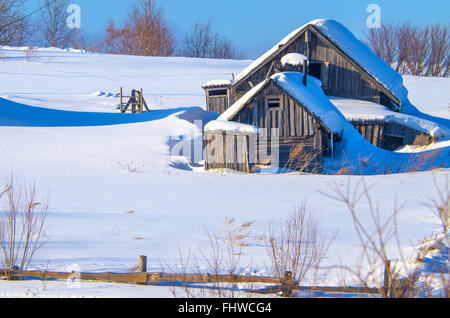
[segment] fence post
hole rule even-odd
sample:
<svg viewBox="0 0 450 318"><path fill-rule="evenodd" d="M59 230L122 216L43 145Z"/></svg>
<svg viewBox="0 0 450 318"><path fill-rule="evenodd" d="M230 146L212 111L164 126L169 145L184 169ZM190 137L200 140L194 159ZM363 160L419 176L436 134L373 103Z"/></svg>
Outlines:
<svg viewBox="0 0 450 318"><path fill-rule="evenodd" d="M288 271L286 271L282 280L282 297L291 297L292 295L292 287L295 283L292 272Z"/></svg>
<svg viewBox="0 0 450 318"><path fill-rule="evenodd" d="M123 96L122 87L120 87L120 112L123 113L122 107L123 105L123 98L122 100Z"/></svg>
<svg viewBox="0 0 450 318"><path fill-rule="evenodd" d="M141 255L140 257L139 255L138 272L147 272L147 257L143 255Z"/></svg>
<svg viewBox="0 0 450 318"><path fill-rule="evenodd" d="M386 260L385 262L384 275L384 294L386 298L390 297L391 283L391 262L390 260Z"/></svg>
<svg viewBox="0 0 450 318"><path fill-rule="evenodd" d="M139 97L139 112L142 113L143 111L143 90L141 87Z"/></svg>

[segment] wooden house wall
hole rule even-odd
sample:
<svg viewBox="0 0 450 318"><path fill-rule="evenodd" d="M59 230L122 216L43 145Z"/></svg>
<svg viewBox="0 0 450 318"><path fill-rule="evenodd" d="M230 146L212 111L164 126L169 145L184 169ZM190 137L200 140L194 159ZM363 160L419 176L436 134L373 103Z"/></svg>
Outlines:
<svg viewBox="0 0 450 318"><path fill-rule="evenodd" d="M380 101L380 92L377 88L376 83L367 79L367 75L363 76L352 64L347 57L343 55L335 49L324 42L314 33L312 33L310 45L310 54L309 58L311 62L318 61L323 62L322 67L322 76L321 80L325 81L324 90L326 95L331 96L354 98L373 101L379 103Z"/></svg>
<svg viewBox="0 0 450 318"><path fill-rule="evenodd" d="M381 147L383 143L383 139L384 133L385 123L380 121L376 121L374 122L351 122L351 123L360 134L367 140L374 145L378 147Z"/></svg>
<svg viewBox="0 0 450 318"><path fill-rule="evenodd" d="M232 95L236 101L245 94L252 87L249 82L256 85L279 70L271 66L277 63L283 56L289 53L299 53L308 57L311 63L318 62L322 62L321 78L326 96L332 96L361 99L371 101L378 103L383 102L381 91L377 82L366 74L361 74L352 64L349 58L324 41L323 37L319 36L313 31L307 31L311 33L309 46L305 41L305 32L294 41L282 50L262 67L247 79L238 85L232 88Z"/></svg>
<svg viewBox="0 0 450 318"><path fill-rule="evenodd" d="M242 123L256 126L260 128L265 128L268 137L270 138L272 128L278 129L280 162L279 166L283 168L289 159L289 156L296 146L303 144L304 148L304 152L313 153L319 152L320 154L316 156L309 166L314 167L317 171L321 171L322 160L323 156L322 151L327 147L326 134L322 128L320 123L293 99L272 82L271 82L263 89L236 114L231 120ZM281 103L280 108L274 109L268 109L266 105L266 96L281 96Z"/></svg>
<svg viewBox="0 0 450 318"><path fill-rule="evenodd" d="M214 90L212 89L206 89L206 107L208 111L215 112L220 114L224 112L230 105L230 102L232 102L232 99L230 99L230 89L224 88L218 90L227 90L227 95L211 96L210 97L210 92Z"/></svg>
<svg viewBox="0 0 450 318"><path fill-rule="evenodd" d="M270 131L273 127L278 129L280 139L295 137L314 136L320 126L319 122L294 100L277 86L271 82L262 90L239 112L230 120L267 129L267 132L270 136ZM266 107L266 96L281 96L281 105L279 109L270 109Z"/></svg>
<svg viewBox="0 0 450 318"><path fill-rule="evenodd" d="M432 136L420 132L398 124L396 123L388 123L381 121L351 121L351 123L360 134L367 140L374 145L381 148L389 150L394 150L399 147L407 145L419 145L423 146L428 145L434 140Z"/></svg>
<svg viewBox="0 0 450 318"><path fill-rule="evenodd" d="M241 97L254 86L279 71L273 66L280 66L279 63L280 59L285 55L289 53L299 53L305 55L306 51L305 34L301 34L298 39L275 56L247 79L237 86L233 86L232 90L232 94L235 100L237 100ZM252 85L249 84L252 83Z"/></svg>
<svg viewBox="0 0 450 318"><path fill-rule="evenodd" d="M221 96L217 97L215 96L213 97L208 97L207 100L207 110L213 112L219 113L220 114L222 113L229 107L228 98L227 96Z"/></svg>
<svg viewBox="0 0 450 318"><path fill-rule="evenodd" d="M235 133L236 134L227 134L220 132L216 132L212 133L204 132L204 140L203 144L205 165L205 170L216 169L230 169L247 173L250 172L250 159L249 155L250 149L250 142L253 140L248 135Z"/></svg>

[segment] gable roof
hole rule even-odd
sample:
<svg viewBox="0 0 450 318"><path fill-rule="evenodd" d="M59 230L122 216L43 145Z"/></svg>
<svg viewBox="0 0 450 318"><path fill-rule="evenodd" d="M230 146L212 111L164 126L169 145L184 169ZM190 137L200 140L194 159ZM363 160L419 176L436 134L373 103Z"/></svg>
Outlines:
<svg viewBox="0 0 450 318"><path fill-rule="evenodd" d="M365 44L359 40L344 26L337 21L325 19L314 20L304 25L290 33L271 49L265 53L246 68L235 78L235 85L244 80L263 66L287 46L303 34L306 30L310 29L320 34L339 50L352 60L364 71L373 78L400 101L402 104L407 101L407 91L403 84L403 77L393 69L380 58Z"/></svg>
<svg viewBox="0 0 450 318"><path fill-rule="evenodd" d="M303 74L296 72L286 72L275 74L269 78L255 86L215 120L220 122L230 121L245 105L271 82L278 86L301 105L327 129L334 134L340 135L343 130L345 118L339 111L330 101L321 88L321 81L311 76L307 76L307 86L303 86Z"/></svg>

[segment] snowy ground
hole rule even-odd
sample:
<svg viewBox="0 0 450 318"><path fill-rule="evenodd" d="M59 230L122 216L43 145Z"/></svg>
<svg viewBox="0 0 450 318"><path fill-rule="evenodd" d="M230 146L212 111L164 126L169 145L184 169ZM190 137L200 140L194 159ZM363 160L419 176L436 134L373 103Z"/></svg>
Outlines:
<svg viewBox="0 0 450 318"><path fill-rule="evenodd" d="M224 227L224 218L234 218L238 224L254 220L240 266L245 274L268 275L269 262L263 242L258 238L267 231L271 220L284 220L297 204L307 201L323 234L336 237L323 263L327 266L358 263L361 247L354 231L350 214L343 205L321 193L330 191L329 184L334 182L342 188L353 187L361 177L284 174L261 174L247 175L231 172L204 172L201 167L190 171L187 166L174 165L170 153L170 137L196 133L195 119L211 120L215 115L203 111L205 99L201 85L212 79L229 79L248 65L250 61L224 61L178 58L155 58L103 55L71 51L41 50L28 61L22 48L5 48L0 51L0 142L0 177L6 180L12 170L18 179L31 183L35 182L40 194L48 198L50 206L46 226L49 242L37 253L31 268L61 271L78 268L82 271L126 271L135 266L139 255L148 255L150 271L160 271L165 267L179 265L179 245L184 253L209 250L207 231L219 233ZM380 205L381 217L386 218L392 213L395 200L407 204L399 216L399 231L404 254L409 255L419 240L430 235L440 228L439 221L424 203L436 196L435 181L442 186L450 173L447 168L434 171L391 175L367 176L365 181L373 186L371 193ZM97 297L171 297L169 288L119 285L86 282L75 287L62 282L23 281L10 283L0 281L0 296ZM410 92L410 102L423 112L449 120L449 79L425 79L406 76L405 83ZM141 87L152 112L140 115L118 114L117 107L120 85L127 91ZM332 273L321 284L340 285L341 273ZM393 260L400 256L393 242L388 248ZM361 214L367 213L368 203L361 202ZM202 270L207 270L205 261L200 261ZM368 218L363 219L371 227Z"/></svg>

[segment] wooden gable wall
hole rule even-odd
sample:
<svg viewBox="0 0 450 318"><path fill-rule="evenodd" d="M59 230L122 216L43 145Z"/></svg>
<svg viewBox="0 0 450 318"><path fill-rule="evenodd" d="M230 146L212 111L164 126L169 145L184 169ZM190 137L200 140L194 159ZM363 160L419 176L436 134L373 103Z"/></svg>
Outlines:
<svg viewBox="0 0 450 318"><path fill-rule="evenodd" d="M242 110L237 113L231 120L267 129L269 134L271 128L279 128L279 134L280 138L300 137L314 136L322 125L312 116L306 110L287 94L271 81L270 81L257 95L244 106ZM275 109L270 109L267 104L267 99L276 97L280 96L280 107Z"/></svg>
<svg viewBox="0 0 450 318"><path fill-rule="evenodd" d="M310 63L315 63L317 62L321 64L321 78L325 94L329 96L352 98L366 100L384 104L389 107L389 100L393 100L398 103L394 96L386 97L392 95L374 79L359 67L347 56L330 42L316 30L310 27L307 32L310 34L309 44L305 41L306 35L306 30L293 41L275 55L260 68L252 74L246 79L232 87L232 93L234 100L237 100L245 94L252 86L259 83L268 77L279 71L280 64L279 61L283 56L289 53L297 53L305 55L309 58Z"/></svg>
<svg viewBox="0 0 450 318"><path fill-rule="evenodd" d="M310 171L321 172L323 156L326 150L328 145L326 129L319 121L305 110L306 109L270 80L267 85L248 102L231 120L246 124L254 125L260 128L265 128L268 136L271 136L271 128L278 128L279 144L279 167L289 167L295 170L299 170L292 167L303 167L304 171ZM280 97L280 108L268 108L267 99ZM300 156L292 157L298 150L301 146L301 152Z"/></svg>

